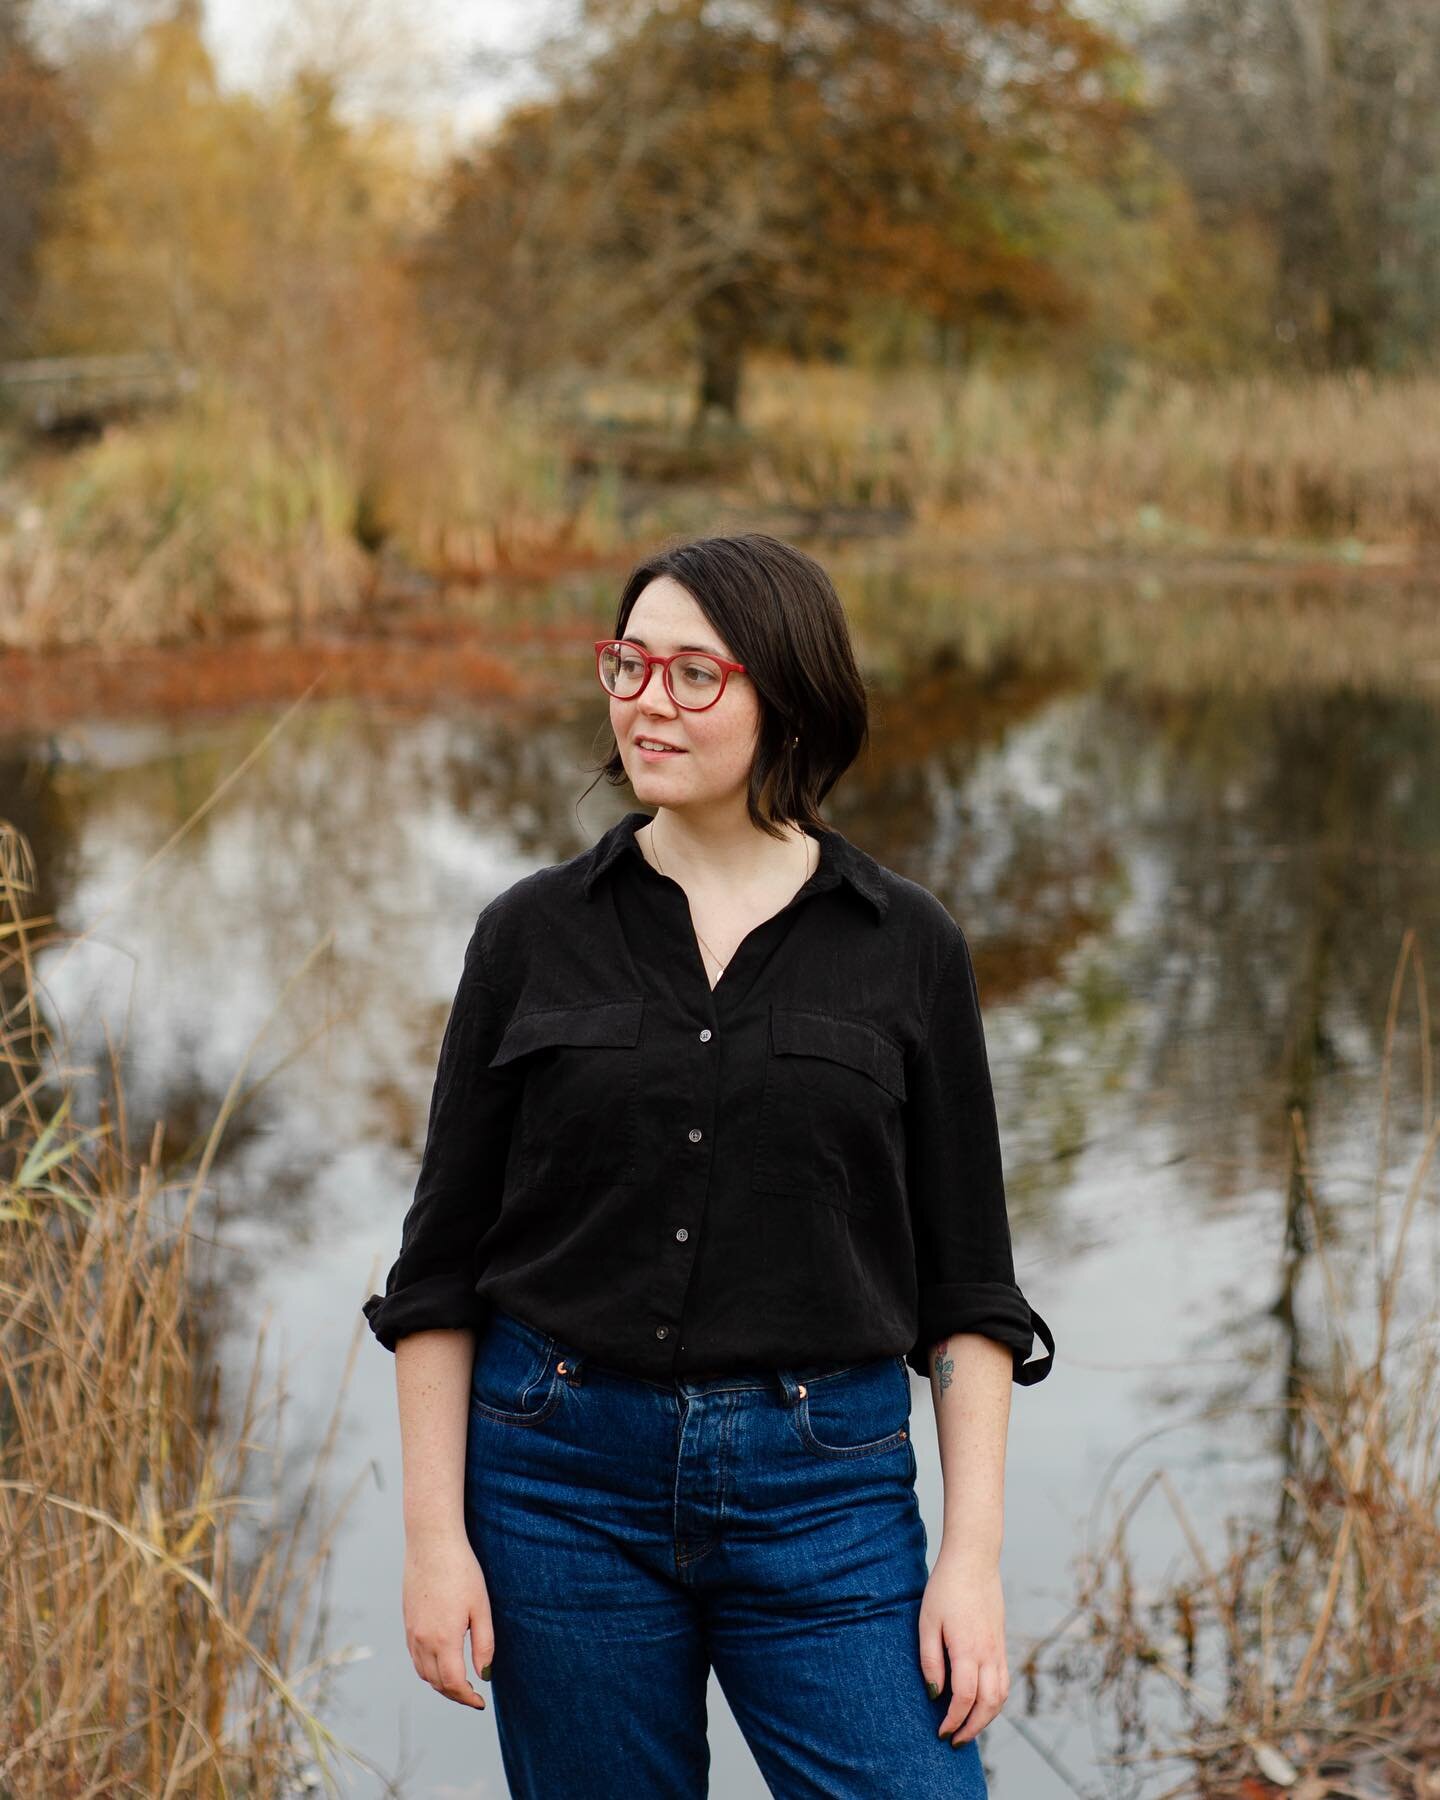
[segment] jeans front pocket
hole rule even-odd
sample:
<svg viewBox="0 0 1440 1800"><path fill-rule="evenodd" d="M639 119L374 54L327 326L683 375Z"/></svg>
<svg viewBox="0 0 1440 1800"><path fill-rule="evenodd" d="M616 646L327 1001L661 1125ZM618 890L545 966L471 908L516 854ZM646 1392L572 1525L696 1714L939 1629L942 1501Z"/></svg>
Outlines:
<svg viewBox="0 0 1440 1800"><path fill-rule="evenodd" d="M804 1383L805 1392L791 1408L791 1423L805 1448L815 1456L830 1459L864 1458L908 1447L911 1392L909 1373L901 1358L883 1356Z"/></svg>
<svg viewBox="0 0 1440 1800"><path fill-rule="evenodd" d="M566 1385L559 1368L560 1358L554 1340L532 1330L520 1332L510 1328L505 1317L498 1312L492 1315L478 1336L471 1381L470 1402L471 1412L501 1423L518 1426L535 1426L547 1420L561 1404Z"/></svg>

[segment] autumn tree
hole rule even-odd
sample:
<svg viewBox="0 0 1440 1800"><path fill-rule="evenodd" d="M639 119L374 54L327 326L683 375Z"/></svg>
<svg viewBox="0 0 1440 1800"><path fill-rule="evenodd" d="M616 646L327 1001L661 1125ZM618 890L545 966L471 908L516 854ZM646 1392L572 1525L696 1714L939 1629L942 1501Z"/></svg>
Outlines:
<svg viewBox="0 0 1440 1800"><path fill-rule="evenodd" d="M1058 0L675 0L588 0L567 54L552 46L553 93L514 112L490 139L446 173L441 220L425 265L432 316L448 346L516 381L566 355L609 366L657 344L685 346L697 363L696 417L737 414L746 350L762 343L802 349L839 325L858 296L892 296L964 343L993 323L1071 319L1084 301L1044 253L1039 223L1056 169L1100 168L1123 140L1137 103L1129 68L1114 41Z"/></svg>
<svg viewBox="0 0 1440 1800"><path fill-rule="evenodd" d="M1440 15L1433 0L1174 0L1136 40L1160 82L1152 125L1157 146L1184 174L1207 220L1216 225L1248 217L1262 223L1277 247L1278 279L1271 323L1276 340L1306 366L1331 369L1375 365L1435 345L1440 332Z"/></svg>
<svg viewBox="0 0 1440 1800"><path fill-rule="evenodd" d="M281 452L320 470L333 452L367 495L386 469L418 455L426 374L425 346L403 257L421 184L401 145L391 145L383 121L363 128L341 117L333 82L321 71L298 66L282 88L266 97L224 89L205 42L199 0L177 2L66 69L86 131L66 155L39 258L40 282L31 320L37 340L56 352L158 351L174 356L212 389L240 402Z"/></svg>
<svg viewBox="0 0 1440 1800"><path fill-rule="evenodd" d="M36 282L36 254L61 168L63 149L75 130L58 72L46 63L34 46L28 0L0 0L0 354L24 354L35 348L29 318Z"/></svg>

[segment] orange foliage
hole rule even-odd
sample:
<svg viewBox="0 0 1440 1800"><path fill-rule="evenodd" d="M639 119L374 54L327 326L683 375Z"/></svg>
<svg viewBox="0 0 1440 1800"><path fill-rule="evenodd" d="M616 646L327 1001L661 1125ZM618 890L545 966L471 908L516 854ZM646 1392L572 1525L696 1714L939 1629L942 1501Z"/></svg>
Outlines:
<svg viewBox="0 0 1440 1800"><path fill-rule="evenodd" d="M444 223L430 251L431 291L456 343L502 353L508 367L544 365L559 340L570 353L595 356L687 339L698 349L707 382L721 396L746 346L767 342L794 348L835 333L860 295L892 295L941 324L1071 319L1084 303L1042 241L1045 198L1057 178L1099 177L1125 142L1138 109L1129 68L1115 41L1060 0L979 0L918 10L875 0L757 0L719 10L698 4L595 0L583 10L602 47L575 57L553 99L516 110L487 145L448 171Z"/></svg>

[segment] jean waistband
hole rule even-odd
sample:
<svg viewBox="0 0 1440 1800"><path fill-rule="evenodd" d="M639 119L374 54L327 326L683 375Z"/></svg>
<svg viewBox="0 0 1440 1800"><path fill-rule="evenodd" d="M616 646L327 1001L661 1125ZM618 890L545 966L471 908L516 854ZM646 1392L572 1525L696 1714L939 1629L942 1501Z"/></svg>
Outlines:
<svg viewBox="0 0 1440 1800"><path fill-rule="evenodd" d="M679 1376L663 1381L621 1370L601 1362L563 1338L539 1328L492 1303L490 1310L493 1325L514 1335L546 1355L553 1355L566 1366L562 1372L571 1381L580 1382L587 1369L616 1381L632 1383L665 1392L697 1393L772 1389L791 1404L808 1385L864 1367L876 1361L892 1361L905 1367L903 1356L857 1359L842 1363L793 1365L758 1371L744 1371L700 1377Z"/></svg>

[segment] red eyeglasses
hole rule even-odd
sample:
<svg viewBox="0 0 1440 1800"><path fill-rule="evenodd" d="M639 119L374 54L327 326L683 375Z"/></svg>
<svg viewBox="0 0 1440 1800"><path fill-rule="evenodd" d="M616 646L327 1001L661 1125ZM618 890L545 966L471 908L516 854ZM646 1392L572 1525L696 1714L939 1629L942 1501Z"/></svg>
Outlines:
<svg viewBox="0 0 1440 1800"><path fill-rule="evenodd" d="M694 651L677 652L668 657L655 655L626 640L599 640L595 643L598 676L602 686L609 695L625 700L636 699L646 687L653 666L661 666L667 694L683 710L703 710L715 704L721 696L730 673L745 673L745 664Z"/></svg>

